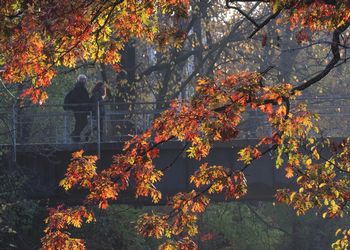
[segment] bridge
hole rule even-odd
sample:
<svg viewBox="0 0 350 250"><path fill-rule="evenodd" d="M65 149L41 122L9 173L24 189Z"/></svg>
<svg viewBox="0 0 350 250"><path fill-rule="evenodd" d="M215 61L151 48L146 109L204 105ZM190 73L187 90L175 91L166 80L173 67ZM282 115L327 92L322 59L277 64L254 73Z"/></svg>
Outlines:
<svg viewBox="0 0 350 250"><path fill-rule="evenodd" d="M113 155L121 152L124 142L133 135L141 133L150 126L152 121L161 111L167 107L167 103L142 102L144 103L111 103L97 104L97 114L93 115L88 111L88 124L82 133L89 136L82 136L79 142L73 141L70 135L74 126L74 117L73 112L63 110L62 104L39 106L20 106L16 105L0 108L0 147L7 151L11 162L24 167L29 177L28 194L31 199L49 199L53 202L69 201L74 202L81 196L76 192L66 193L58 187L58 183L64 174L71 157L71 153L82 148L88 154L93 154L101 156L97 166L101 169L109 166ZM157 168L164 168L176 158L176 162L167 171L161 182L157 184L159 189L163 192L165 202L166 198L180 191L186 191L192 188L188 183L189 177L200 163L189 159L181 152L184 146L180 141L172 141L160 147L160 157L155 163ZM260 136L269 132L264 116L255 111L250 111L244 116L239 137L230 142L220 143L215 144L209 156L206 160L210 163L240 169L236 160L238 151L246 145L254 145ZM252 167L247 169L246 173L248 184L248 194L244 199L261 200L271 200L276 189L283 187L293 187L293 181L285 178L285 173L283 169L277 170L272 159L273 152L252 163ZM319 113L321 117L320 124L322 136L333 137L345 137L350 131L350 98L346 97L336 98L319 98L299 100L295 102L307 102L311 111ZM121 195L118 203L134 203L147 204L151 201L147 199L135 200L132 189ZM105 112L101 115L102 104ZM217 201L224 197L216 197Z"/></svg>

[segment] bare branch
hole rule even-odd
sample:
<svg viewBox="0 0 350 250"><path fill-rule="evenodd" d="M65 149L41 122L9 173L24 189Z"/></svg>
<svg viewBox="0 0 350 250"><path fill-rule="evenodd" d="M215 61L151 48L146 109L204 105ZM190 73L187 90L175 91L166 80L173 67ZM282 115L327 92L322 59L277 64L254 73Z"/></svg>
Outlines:
<svg viewBox="0 0 350 250"><path fill-rule="evenodd" d="M252 33L249 37L250 38L251 38L264 27L272 20L274 19L281 13L282 9L277 10L276 12L271 15L264 21L259 25L257 27Z"/></svg>
<svg viewBox="0 0 350 250"><path fill-rule="evenodd" d="M333 37L332 42L331 49L333 56L332 60L330 61L323 71L304 83L297 86L292 89L292 94L296 91L301 91L306 89L312 85L318 82L322 79L329 74L329 73L337 64L340 60L340 53L339 49L340 45L340 36L350 25L350 21L349 19L346 23L336 29L333 33Z"/></svg>

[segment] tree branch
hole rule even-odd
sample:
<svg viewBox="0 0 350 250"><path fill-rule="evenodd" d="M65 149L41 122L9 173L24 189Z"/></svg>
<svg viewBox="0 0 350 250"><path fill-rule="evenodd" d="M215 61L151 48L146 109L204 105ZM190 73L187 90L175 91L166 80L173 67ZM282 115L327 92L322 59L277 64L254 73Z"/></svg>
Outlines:
<svg viewBox="0 0 350 250"><path fill-rule="evenodd" d="M280 9L278 10L274 13L271 15L264 21L259 25L257 27L250 35L248 38L251 38L264 27L272 20L274 19L281 13L282 9Z"/></svg>
<svg viewBox="0 0 350 250"><path fill-rule="evenodd" d="M256 21L245 12L241 9L235 6L231 6L229 3L229 1L226 1L226 6L228 9L232 9L236 10L248 20L255 26L258 27L259 25Z"/></svg>
<svg viewBox="0 0 350 250"><path fill-rule="evenodd" d="M346 23L334 30L332 42L331 49L333 56L332 60L330 61L323 71L318 74L304 83L297 86L292 89L292 93L295 93L295 91L301 91L306 89L312 85L318 82L322 79L329 74L329 73L336 65L340 60L340 53L339 49L340 45L340 36L350 25L350 21L349 19Z"/></svg>

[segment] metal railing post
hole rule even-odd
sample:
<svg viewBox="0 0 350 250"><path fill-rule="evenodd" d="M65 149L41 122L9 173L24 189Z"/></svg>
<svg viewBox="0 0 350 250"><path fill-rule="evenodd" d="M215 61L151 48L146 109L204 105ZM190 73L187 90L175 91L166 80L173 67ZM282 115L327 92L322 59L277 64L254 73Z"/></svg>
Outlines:
<svg viewBox="0 0 350 250"><path fill-rule="evenodd" d="M98 157L101 158L101 140L100 129L101 131L100 126L101 126L100 121L100 109L99 100L97 103L97 145Z"/></svg>
<svg viewBox="0 0 350 250"><path fill-rule="evenodd" d="M65 112L64 115L64 130L63 134L64 132L63 137L64 138L63 141L64 143L68 143L68 133L67 118L67 112Z"/></svg>
<svg viewBox="0 0 350 250"><path fill-rule="evenodd" d="M16 162L17 154L17 150L16 146L17 142L16 139L17 135L16 128L16 113L15 104L13 104L12 107L12 139L13 149L13 153L12 158L13 156L13 162Z"/></svg>
<svg viewBox="0 0 350 250"><path fill-rule="evenodd" d="M103 139L105 143L107 139L106 140L107 136L107 118L106 113L103 118L103 132L104 137Z"/></svg>
<svg viewBox="0 0 350 250"><path fill-rule="evenodd" d="M90 132L91 142L94 142L94 117L92 109L89 113L90 117L89 115L89 120Z"/></svg>

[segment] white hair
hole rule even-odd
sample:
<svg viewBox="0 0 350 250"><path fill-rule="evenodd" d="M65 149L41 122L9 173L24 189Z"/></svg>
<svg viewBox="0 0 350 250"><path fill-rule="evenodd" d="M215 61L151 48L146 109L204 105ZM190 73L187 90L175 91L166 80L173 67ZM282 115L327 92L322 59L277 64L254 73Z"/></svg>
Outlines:
<svg viewBox="0 0 350 250"><path fill-rule="evenodd" d="M80 74L77 79L77 82L86 82L87 80L87 76L83 74Z"/></svg>
<svg viewBox="0 0 350 250"><path fill-rule="evenodd" d="M76 87L84 87L87 82L87 78L86 75L82 74L80 74L77 79L76 83Z"/></svg>

